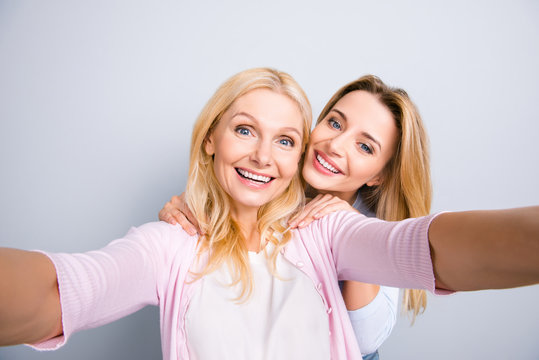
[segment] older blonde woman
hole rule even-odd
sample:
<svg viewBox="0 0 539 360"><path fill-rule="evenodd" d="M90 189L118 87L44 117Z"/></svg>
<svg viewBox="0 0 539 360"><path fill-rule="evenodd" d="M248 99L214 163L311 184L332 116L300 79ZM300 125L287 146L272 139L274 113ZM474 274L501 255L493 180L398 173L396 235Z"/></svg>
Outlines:
<svg viewBox="0 0 539 360"><path fill-rule="evenodd" d="M344 211L329 215L302 229L287 231L282 219L293 215L301 207L303 194L298 166L307 138L310 118L308 103L301 89L288 75L268 69L254 69L237 74L220 87L204 109L195 126L192 142L188 187L188 203L205 233L204 237L190 236L179 227L163 223L152 223L130 230L128 234L100 250L83 254L47 254L8 249L0 249L0 337L3 345L30 341L40 348L57 348L75 331L104 324L151 304L160 305L163 355L165 359L212 358L238 359L280 358L329 359L358 358L360 354L336 283L338 279L363 281L411 288L462 290L515 286L539 282L536 241L539 237L538 207L500 211L449 213L398 222L387 222Z"/></svg>

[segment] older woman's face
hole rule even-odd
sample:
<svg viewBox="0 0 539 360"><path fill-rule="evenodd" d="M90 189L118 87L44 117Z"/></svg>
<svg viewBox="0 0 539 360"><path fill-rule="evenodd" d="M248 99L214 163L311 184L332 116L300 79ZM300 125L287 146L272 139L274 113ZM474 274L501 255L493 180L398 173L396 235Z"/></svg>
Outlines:
<svg viewBox="0 0 539 360"><path fill-rule="evenodd" d="M322 192L334 194L344 200L352 202L358 189L365 184L369 186L378 185L382 180L382 170L390 159L394 155L398 138L398 130L391 112L371 93L364 91L354 91L343 96L321 122L316 126L311 135L309 146L306 152L303 174L306 181L316 189Z"/></svg>
<svg viewBox="0 0 539 360"><path fill-rule="evenodd" d="M234 211L255 210L280 195L286 188L298 170L298 164L300 160L303 137L303 119L298 105L287 96L267 89L255 89L238 98L224 114L206 141L204 150L210 155L214 155L214 170L217 178L222 187L233 199Z"/></svg>

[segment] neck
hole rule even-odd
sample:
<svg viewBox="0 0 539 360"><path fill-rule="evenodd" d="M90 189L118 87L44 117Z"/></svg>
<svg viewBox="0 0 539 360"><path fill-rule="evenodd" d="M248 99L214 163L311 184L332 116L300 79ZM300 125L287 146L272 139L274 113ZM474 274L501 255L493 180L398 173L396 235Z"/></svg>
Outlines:
<svg viewBox="0 0 539 360"><path fill-rule="evenodd" d="M258 252L261 250L260 245L260 235L258 231L258 223L257 219L258 209L249 209L251 210L233 211L232 215L234 219L238 224L240 228L245 239L248 251L253 251Z"/></svg>
<svg viewBox="0 0 539 360"><path fill-rule="evenodd" d="M358 190L353 191L349 192L338 192L323 190L321 190L317 193L324 194L330 194L339 198L347 202L351 205L353 205L355 201L357 196Z"/></svg>

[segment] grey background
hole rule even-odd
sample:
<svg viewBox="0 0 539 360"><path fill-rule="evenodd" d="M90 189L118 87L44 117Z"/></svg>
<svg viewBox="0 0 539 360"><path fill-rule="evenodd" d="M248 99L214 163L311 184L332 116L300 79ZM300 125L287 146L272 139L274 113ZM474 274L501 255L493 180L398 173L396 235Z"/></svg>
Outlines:
<svg viewBox="0 0 539 360"><path fill-rule="evenodd" d="M539 3L535 1L414 2L388 1L227 1L18 1L0 1L0 246L68 252L95 249L124 234L130 226L154 220L165 201L185 187L191 125L207 99L224 79L245 68L268 65L289 72L305 87L316 115L332 93L343 84L366 73L375 73L390 84L405 88L420 108L431 139L434 188L433 211L523 206L539 203L538 138L539 70ZM404 315L380 352L383 359L539 359L539 286L509 290L462 293L440 299L429 295L429 307L412 328ZM148 308L105 327L76 334L66 346L57 352L39 353L23 346L0 348L0 359L159 359L160 355L158 309Z"/></svg>

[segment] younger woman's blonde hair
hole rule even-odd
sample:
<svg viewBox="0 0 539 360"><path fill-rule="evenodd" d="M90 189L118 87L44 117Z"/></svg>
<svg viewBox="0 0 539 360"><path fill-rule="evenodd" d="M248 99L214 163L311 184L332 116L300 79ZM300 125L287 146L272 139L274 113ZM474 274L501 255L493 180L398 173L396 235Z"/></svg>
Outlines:
<svg viewBox="0 0 539 360"><path fill-rule="evenodd" d="M303 118L303 127L302 152L304 152L309 136L312 119L311 107L306 95L297 82L287 73L268 68L255 68L238 73L221 85L203 108L194 126L191 142L189 175L186 190L186 202L198 221L201 229L206 234L201 239L201 252L208 251L209 256L207 264L197 276L202 276L215 270L224 264L229 267L234 280L231 286L240 284L241 290L238 300L248 298L253 288L253 282L245 239L238 224L231 216L231 200L226 192L221 187L215 175L213 165L213 157L205 152L205 142L223 115L238 98L255 89L267 89L286 96L293 100L298 106ZM261 249L267 240L276 246L270 257L271 270L275 273L275 263L277 255L290 239L290 232L284 232L286 223L282 219L287 219L297 211L305 202L304 191L304 183L301 176L301 162L290 184L280 196L261 207L258 212L258 230L261 235Z"/></svg>
<svg viewBox="0 0 539 360"><path fill-rule="evenodd" d="M335 93L320 114L317 123L323 120L329 112L342 97L351 92L360 90L368 92L373 95L384 105L389 109L392 114L399 133L399 137L395 154L388 162L382 172L382 181L380 185L369 187L365 185L360 190L362 199L368 207L375 211L378 218L390 221L397 221L412 217L426 216L430 211L432 191L430 171L428 138L418 110L404 90L387 86L382 80L373 75L366 75L344 86ZM412 323L418 313L425 311L427 299L425 290L404 290L403 307L412 314Z"/></svg>

